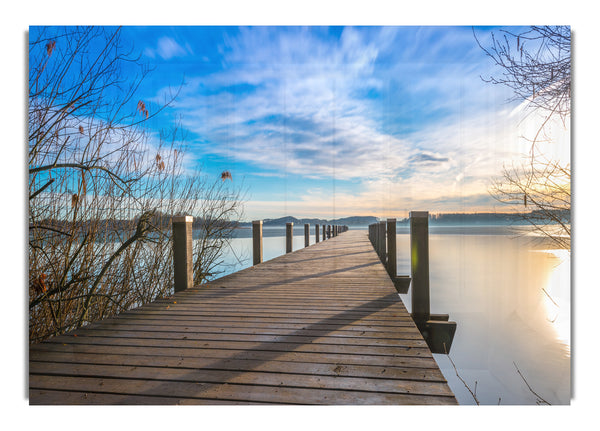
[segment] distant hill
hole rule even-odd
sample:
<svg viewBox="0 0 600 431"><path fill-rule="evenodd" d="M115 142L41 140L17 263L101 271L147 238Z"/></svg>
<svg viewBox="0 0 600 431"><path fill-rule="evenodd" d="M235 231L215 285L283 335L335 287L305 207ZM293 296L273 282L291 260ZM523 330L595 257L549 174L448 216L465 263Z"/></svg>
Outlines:
<svg viewBox="0 0 600 431"><path fill-rule="evenodd" d="M460 225L464 224L475 225L518 224L528 224L525 218L534 219L541 219L542 216L536 210L529 213L454 213L430 214L429 218L432 225ZM377 217L369 216L353 216L330 220L315 218L305 218L301 219L291 216L287 216L275 219L263 219L263 226L285 226L286 223L292 222L295 226L307 224L313 225L315 224L324 225L334 224L352 226L366 226L378 221ZM570 223L570 213L567 211L556 211L557 218L567 223ZM397 221L399 225L408 225L410 219L398 217ZM238 225L246 227L251 226L252 222L243 222Z"/></svg>
<svg viewBox="0 0 600 431"><path fill-rule="evenodd" d="M373 223L375 223L379 220L375 217L371 216L353 216L351 217L347 217L333 220L330 222L338 225L355 226L366 226Z"/></svg>
<svg viewBox="0 0 600 431"><path fill-rule="evenodd" d="M287 216L275 219L263 219L263 226L267 227L272 226L285 226L286 223L294 223L294 225L301 225L308 224L312 225L317 224L324 225L331 224L353 226L365 226L369 224L377 222L377 218L370 216L357 216L328 220L316 218L305 218L299 219L292 216ZM240 226L251 226L252 222L240 223Z"/></svg>
<svg viewBox="0 0 600 431"><path fill-rule="evenodd" d="M547 216L538 211L533 211L528 213L453 213L431 214L429 216L430 223L433 225L492 225L521 224L530 225L529 219L548 223L552 223ZM570 223L571 216L569 211L561 210L556 210L554 216L558 219L565 223ZM397 220L399 224L409 224L409 219L407 218Z"/></svg>
<svg viewBox="0 0 600 431"><path fill-rule="evenodd" d="M290 222L296 224L300 221L296 218L291 216L285 216L287 217L283 217L276 219L264 219L263 222L263 226L280 226Z"/></svg>

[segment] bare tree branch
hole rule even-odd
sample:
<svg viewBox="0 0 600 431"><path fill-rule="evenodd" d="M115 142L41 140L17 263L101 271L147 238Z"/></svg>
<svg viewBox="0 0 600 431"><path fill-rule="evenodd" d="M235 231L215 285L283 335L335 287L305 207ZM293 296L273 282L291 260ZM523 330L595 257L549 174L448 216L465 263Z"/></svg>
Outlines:
<svg viewBox="0 0 600 431"><path fill-rule="evenodd" d="M239 189L230 184L221 184L220 178L208 178L198 171L184 171L185 149L182 131L177 128L161 132L158 144L149 142L147 124L169 106L178 90L158 106L139 99L136 93L149 70L131 50L125 50L120 38L120 28L104 27L33 27L30 31L29 56L29 101L28 124L29 146L29 335L31 341L38 341L169 294L173 288L171 220L175 214L195 215L198 227L207 221L195 243L196 282L204 282L214 274L242 211L242 199Z"/></svg>
<svg viewBox="0 0 600 431"><path fill-rule="evenodd" d="M500 36L492 35L491 47L484 47L473 30L477 43L500 69L500 75L482 79L487 82L508 86L514 93L513 100L526 103L530 110L543 113L545 117L532 139L528 165L503 169L502 177L494 180L489 193L499 201L513 207L516 212L522 213L523 208L534 208L532 212L524 215L526 221L532 225L536 231L553 241L558 247L570 249L571 221L571 169L569 163L544 159L543 152L536 148L551 118L559 117L564 124L570 113L571 87L571 32L568 26L534 26L525 32L515 33L505 30L500 30Z"/></svg>

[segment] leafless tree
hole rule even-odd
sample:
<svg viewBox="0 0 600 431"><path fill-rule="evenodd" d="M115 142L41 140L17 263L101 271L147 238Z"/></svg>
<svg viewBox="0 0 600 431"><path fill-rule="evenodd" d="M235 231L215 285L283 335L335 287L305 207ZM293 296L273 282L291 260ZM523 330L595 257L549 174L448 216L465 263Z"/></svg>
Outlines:
<svg viewBox="0 0 600 431"><path fill-rule="evenodd" d="M501 75L483 79L487 82L505 85L514 91L514 100L519 101L527 100L531 107L542 109L550 115L560 115L562 119L570 116L571 85L571 32L568 26L534 26L526 31L517 33L505 30L500 31L500 38L492 34L492 47L485 48L478 42L480 46L502 71Z"/></svg>
<svg viewBox="0 0 600 431"><path fill-rule="evenodd" d="M214 274L232 230L241 216L242 202L240 191L233 186L233 182L204 176L197 170L184 169L185 149L182 133L177 128L154 137L148 128L148 122L169 106L176 94L172 94L159 105L136 99L136 91L150 70L122 46L119 28L46 27L33 29L30 34L29 57L29 281L30 341L38 341L172 293L172 276L171 217L184 214L212 220L212 227L202 230L196 245L196 282L201 283Z"/></svg>
<svg viewBox="0 0 600 431"><path fill-rule="evenodd" d="M509 86L514 92L514 100L524 102L529 112L542 113L544 118L534 136L524 137L531 142L528 162L518 166L505 167L502 177L494 180L490 193L499 201L507 204L523 214L525 219L538 231L561 247L570 248L571 171L570 163L544 157L543 143L553 138L544 132L551 119L560 118L564 124L570 119L571 87L571 32L569 26L553 26L535 27L516 33L502 29L498 35L492 35L491 47L485 47L477 40L478 44L502 71L500 75L483 79L487 82ZM522 210L533 210L528 213Z"/></svg>

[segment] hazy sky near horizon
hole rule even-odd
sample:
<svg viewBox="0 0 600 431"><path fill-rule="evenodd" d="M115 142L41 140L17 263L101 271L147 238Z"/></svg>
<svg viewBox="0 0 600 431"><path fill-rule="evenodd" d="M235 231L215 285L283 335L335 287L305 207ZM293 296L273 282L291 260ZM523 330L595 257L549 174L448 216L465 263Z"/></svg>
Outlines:
<svg viewBox="0 0 600 431"><path fill-rule="evenodd" d="M492 178L501 174L502 167L522 163L530 146L525 138L534 132L536 119L520 110L517 102L509 102L511 90L484 82L481 78L502 73L478 46L475 35L484 46L489 46L492 32L499 34L500 28L434 27L155 27L123 27L123 45L132 44L153 70L140 89L139 98L160 103L168 89L182 88L167 114L150 123L158 131L179 116L189 149L187 165L201 164L204 173L218 178L223 170L232 172L233 185L247 189L246 219L273 218L284 216L335 218L354 215L403 216L413 209L436 212L505 211L488 193ZM569 158L569 129L558 124L552 127L555 142L543 151L561 159Z"/></svg>

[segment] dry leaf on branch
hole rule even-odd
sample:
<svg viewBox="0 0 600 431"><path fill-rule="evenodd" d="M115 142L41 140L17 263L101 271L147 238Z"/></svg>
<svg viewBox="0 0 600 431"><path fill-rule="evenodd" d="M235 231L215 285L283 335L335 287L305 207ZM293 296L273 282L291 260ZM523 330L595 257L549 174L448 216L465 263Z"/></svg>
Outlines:
<svg viewBox="0 0 600 431"><path fill-rule="evenodd" d="M224 171L221 173L221 177L222 181L225 181L227 179L232 180L232 175L230 171Z"/></svg>
<svg viewBox="0 0 600 431"><path fill-rule="evenodd" d="M160 155L161 154L157 154L155 158L158 170L161 171L165 169L165 164Z"/></svg>
<svg viewBox="0 0 600 431"><path fill-rule="evenodd" d="M45 281L47 277L46 273L42 273L36 278L34 280L31 285L32 288L39 294L44 293L47 291L47 287Z"/></svg>
<svg viewBox="0 0 600 431"><path fill-rule="evenodd" d="M146 107L144 102L140 100L137 105L137 110L141 113L147 118L149 117L149 113L147 108Z"/></svg>
<svg viewBox="0 0 600 431"><path fill-rule="evenodd" d="M46 44L46 49L48 57L49 56L51 55L55 47L56 42L54 41L50 41L50 42Z"/></svg>

